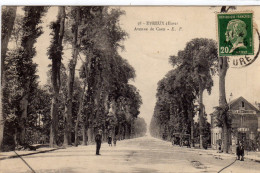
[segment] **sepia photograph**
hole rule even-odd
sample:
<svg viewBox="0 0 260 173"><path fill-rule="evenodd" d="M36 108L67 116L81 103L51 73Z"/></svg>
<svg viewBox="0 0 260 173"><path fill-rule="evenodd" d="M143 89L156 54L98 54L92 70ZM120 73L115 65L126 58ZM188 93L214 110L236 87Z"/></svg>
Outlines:
<svg viewBox="0 0 260 173"><path fill-rule="evenodd" d="M1 84L0 119L0 173L7 173L168 173L258 173L260 169L260 32L260 5L179 5L149 6L123 5L1 5Z"/></svg>

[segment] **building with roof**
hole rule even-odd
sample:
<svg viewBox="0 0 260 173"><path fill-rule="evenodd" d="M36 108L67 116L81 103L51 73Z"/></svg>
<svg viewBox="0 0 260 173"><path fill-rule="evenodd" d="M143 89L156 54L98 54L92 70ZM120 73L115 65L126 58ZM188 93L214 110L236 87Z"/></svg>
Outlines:
<svg viewBox="0 0 260 173"><path fill-rule="evenodd" d="M259 109L242 97L240 97L236 99L229 102L229 114L230 112L232 118L231 123L231 136L229 136L229 143L232 147L231 146L232 152L235 148L236 144L240 141L246 144L247 144L253 141L259 148L259 144L258 142L260 134L260 113ZM211 115L211 144L212 148L216 149L218 148L218 144L222 139L223 134L222 133L222 128L218 127L217 124L217 116L218 112L214 111Z"/></svg>

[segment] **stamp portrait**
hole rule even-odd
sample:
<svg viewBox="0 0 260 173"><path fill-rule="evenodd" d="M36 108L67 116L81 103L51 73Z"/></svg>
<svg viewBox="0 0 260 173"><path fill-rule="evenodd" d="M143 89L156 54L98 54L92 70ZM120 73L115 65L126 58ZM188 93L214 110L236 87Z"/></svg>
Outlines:
<svg viewBox="0 0 260 173"><path fill-rule="evenodd" d="M227 56L248 55L253 55L254 53L253 40L253 13L247 12L249 13L221 13L217 14L218 26L218 32L219 56Z"/></svg>

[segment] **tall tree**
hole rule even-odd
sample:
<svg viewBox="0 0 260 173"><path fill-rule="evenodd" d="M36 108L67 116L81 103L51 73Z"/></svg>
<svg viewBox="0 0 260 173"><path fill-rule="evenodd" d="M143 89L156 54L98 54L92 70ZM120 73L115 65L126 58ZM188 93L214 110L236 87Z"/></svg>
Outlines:
<svg viewBox="0 0 260 173"><path fill-rule="evenodd" d="M70 18L72 23L71 26L71 34L69 39L72 45L72 58L70 61L68 66L69 70L69 77L67 87L68 87L68 91L67 102L65 106L65 110L64 119L66 126L65 125L64 141L64 145L71 145L71 141L72 121L72 102L73 90L75 74L75 68L77 64L78 55L79 55L81 48L82 37L85 36L89 36L87 31L89 31L88 27L90 27L91 22L95 18L96 20L101 17L100 15L103 7L97 7L93 6L87 7L82 7L74 6L76 7L71 7L70 12Z"/></svg>
<svg viewBox="0 0 260 173"><path fill-rule="evenodd" d="M1 85L2 83L4 78L3 77L3 73L5 68L4 63L6 55L8 45L14 25L14 23L16 16L17 7L15 6L5 6L7 7L3 7L2 12L2 25L1 32L2 30L1 37Z"/></svg>
<svg viewBox="0 0 260 173"><path fill-rule="evenodd" d="M84 105L84 100L86 93L86 83L84 82L83 90L82 90L80 98L79 108L77 113L77 117L75 127L75 146L79 145L78 144L78 132L79 124L82 119L83 107L84 107L83 103ZM86 144L86 140L84 141L85 143L83 144ZM85 136L82 138L84 138Z"/></svg>
<svg viewBox="0 0 260 173"><path fill-rule="evenodd" d="M21 46L18 48L16 56L18 57L12 57L17 60L17 64L16 69L18 73L17 80L21 87L21 96L19 99L20 104L18 113L16 112L19 119L19 126L20 130L18 131L19 135L19 144L23 145L26 143L25 138L25 133L27 121L29 98L30 94L32 94L37 85L37 81L36 80L38 76L36 74L36 68L37 66L32 60L36 53L34 45L36 43L37 39L42 33L42 28L38 25L42 22L41 18L46 11L46 7L34 6L27 6L22 9L24 9L25 13L22 24L22 29Z"/></svg>
<svg viewBox="0 0 260 173"><path fill-rule="evenodd" d="M182 51L179 52L177 57L173 55L170 60L174 66L180 66L180 68L184 68L188 69L188 74L192 79L194 83L194 91L198 90L199 115L200 135L200 147L203 148L203 117L205 113L203 101L203 93L206 88L209 94L213 85L212 75L214 75L216 70L217 53L216 42L212 40L206 39L199 39L197 38L187 43L186 48Z"/></svg>
<svg viewBox="0 0 260 173"><path fill-rule="evenodd" d="M57 20L50 25L50 27L53 31L51 35L53 36L51 44L48 51L49 58L52 62L51 67L51 74L52 92L53 98L52 96L51 111L51 120L50 141L50 147L54 147L57 143L57 138L58 118L58 112L57 114L58 108L58 99L61 83L60 76L60 72L62 56L63 47L62 44L64 33L64 27L66 14L65 13L65 8L64 6L60 6L58 11Z"/></svg>
<svg viewBox="0 0 260 173"><path fill-rule="evenodd" d="M1 42L1 93L0 110L4 110L2 108L2 103L3 93L2 89L4 88L5 82L4 83L5 78L4 76L5 66L4 66L7 49L9 41L13 28L16 15L17 6L10 6L8 7L3 7L2 10L2 15ZM0 152L2 149L3 138L4 128L5 119L4 116L3 111L1 111L0 114Z"/></svg>
<svg viewBox="0 0 260 173"><path fill-rule="evenodd" d="M223 147L223 151L227 153L228 153L230 144L229 145L229 140L231 133L231 116L228 111L229 109L229 107L227 103L225 89L225 79L228 68L229 68L228 61L227 57L223 57L219 56L218 59L218 63L219 83L219 106L217 107L218 115L218 123L220 127L222 127L223 138L222 139ZM221 13L225 13L229 11L229 10L233 10L237 8L234 6L222 6L220 11ZM259 45L258 50L254 58L255 60L258 56L260 51L260 42ZM260 36L258 30L256 29L257 34L258 36L258 40L260 40Z"/></svg>
<svg viewBox="0 0 260 173"><path fill-rule="evenodd" d="M225 78L228 67L227 57L219 57L218 72L219 70L219 106L222 110L221 112L220 110L220 115L219 115L223 121L223 151L227 153L228 153L229 148L228 139L229 135L228 134L229 129L228 131L229 126L228 125L228 121L227 112L229 108L226 100L225 85Z"/></svg>
<svg viewBox="0 0 260 173"><path fill-rule="evenodd" d="M129 75L133 73L132 68L128 68L127 64L117 53L119 46L121 48L120 41L124 40L126 33L122 30L118 24L118 19L124 13L117 9L109 9L105 7L99 10L93 7L96 11L92 17L86 21L83 22L81 29L83 32L81 39L82 44L81 48L82 52L86 58L85 60L84 70L86 75L87 91L86 101L88 104L88 108L83 119L86 121L86 127L93 131L98 128L104 128L105 133L105 128L106 116L108 112L108 103L116 98L112 97L116 89L121 88L123 82L127 83ZM90 141L93 138L89 136Z"/></svg>
<svg viewBox="0 0 260 173"><path fill-rule="evenodd" d="M196 95L192 86L192 82L193 82L190 78L185 75L188 73L179 67L175 69L168 72L166 76L162 80L158 82L157 95L156 93L157 100L156 105L154 111L154 117L152 122L154 127L156 121L158 125L157 131L152 130L154 135L155 133L164 139L170 140L173 133L186 133L191 134L191 129L189 128L193 126L189 125L194 122L192 120L195 114L194 109L194 100L196 99Z"/></svg>
<svg viewBox="0 0 260 173"><path fill-rule="evenodd" d="M228 118L227 114L229 107L227 103L225 89L225 79L228 68L228 64L227 57L223 57L219 56L218 59L218 64L219 82L219 107L222 111L218 112L220 113L219 117L221 117L223 125L223 151L227 153L228 153L229 147L228 141L229 135L229 131ZM235 7L229 6L231 7L223 6L221 8L221 12L224 13L228 12L229 9L233 9Z"/></svg>
<svg viewBox="0 0 260 173"><path fill-rule="evenodd" d="M80 8L82 7L72 7L72 16L74 20L74 23L72 24L72 28L71 28L73 36L72 45L72 58L70 61L68 66L69 70L68 83L67 85L68 89L67 102L65 106L64 122L65 122L64 141L64 145L71 145L71 140L72 120L72 104L73 90L75 73L75 69L77 62L79 50L80 42L80 40L78 36L79 35L78 31L79 32L78 28L79 28L81 16L80 15Z"/></svg>

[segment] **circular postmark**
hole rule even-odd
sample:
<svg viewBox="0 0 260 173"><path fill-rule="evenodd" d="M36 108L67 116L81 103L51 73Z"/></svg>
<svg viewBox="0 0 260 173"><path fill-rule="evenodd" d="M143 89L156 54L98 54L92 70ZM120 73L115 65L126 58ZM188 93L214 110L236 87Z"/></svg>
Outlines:
<svg viewBox="0 0 260 173"><path fill-rule="evenodd" d="M260 50L260 36L258 31L256 29L256 32L254 34L254 45L256 45L255 49L254 50L254 54L252 55L243 55L231 56L227 56L229 65L229 67L234 68L240 68L249 66L251 64L258 58Z"/></svg>

